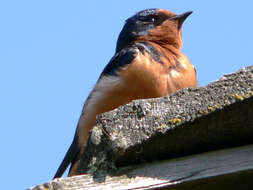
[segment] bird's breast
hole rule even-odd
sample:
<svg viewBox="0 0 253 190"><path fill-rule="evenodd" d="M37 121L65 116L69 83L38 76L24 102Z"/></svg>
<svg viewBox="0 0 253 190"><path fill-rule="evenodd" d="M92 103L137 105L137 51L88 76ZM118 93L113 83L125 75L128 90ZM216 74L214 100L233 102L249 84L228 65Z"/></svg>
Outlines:
<svg viewBox="0 0 253 190"><path fill-rule="evenodd" d="M162 64L156 61L152 58L152 56L147 53L142 54L140 51L131 64L121 71L120 76L122 76L124 83L126 83L128 87L129 92L131 92L131 95L135 97L134 99L151 98L163 96L167 95L167 73Z"/></svg>
<svg viewBox="0 0 253 190"><path fill-rule="evenodd" d="M195 67L191 64L189 60L185 55L181 54L180 56L176 57L174 57L174 61L166 63L169 68L168 71L168 90L169 92L173 92L177 90L182 88L193 87L197 87L198 82L197 81L197 77Z"/></svg>
<svg viewBox="0 0 253 190"><path fill-rule="evenodd" d="M142 53L140 51L131 64L130 64L120 72L120 77L121 75L124 82L128 87L128 90L133 99L152 98L158 97L165 96L170 93L174 92L179 89L189 87L196 87L197 85L196 73L193 65L191 64L186 56L182 55L182 57L170 59L161 59L163 62L159 62L153 59L151 55L147 53Z"/></svg>

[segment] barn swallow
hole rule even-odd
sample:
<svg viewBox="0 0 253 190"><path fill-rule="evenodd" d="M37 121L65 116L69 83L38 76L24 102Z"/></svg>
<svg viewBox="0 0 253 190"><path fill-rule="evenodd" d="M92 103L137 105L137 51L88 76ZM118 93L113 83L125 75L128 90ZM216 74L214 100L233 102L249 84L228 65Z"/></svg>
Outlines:
<svg viewBox="0 0 253 190"><path fill-rule="evenodd" d="M95 86L88 97L84 105L77 127L73 141L54 177L55 178L61 177L67 167L71 164L69 176L77 175L77 168L88 138L89 133L95 123L96 115L109 111L137 99L155 98L165 96L180 89L188 87L196 87L197 83L196 70L185 55L181 52L182 44L182 27L184 20L193 12L188 12L178 15L170 11L161 9L148 9L139 12L133 16L126 20L125 24L118 37L115 54L102 72Z"/></svg>

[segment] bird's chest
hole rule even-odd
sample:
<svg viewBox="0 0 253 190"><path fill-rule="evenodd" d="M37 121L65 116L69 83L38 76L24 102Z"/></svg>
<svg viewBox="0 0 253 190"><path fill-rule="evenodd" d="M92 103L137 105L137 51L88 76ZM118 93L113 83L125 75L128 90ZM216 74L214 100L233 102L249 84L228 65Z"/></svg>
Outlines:
<svg viewBox="0 0 253 190"><path fill-rule="evenodd" d="M138 98L151 98L165 96L170 93L174 92L182 88L189 87L195 87L197 84L195 69L194 68L189 61L188 58L182 55L182 57L175 59L160 59L163 61L159 62L155 61L149 54L143 54L139 53L133 61L128 67L121 71L121 76L123 77L123 81L127 84L129 93L131 93Z"/></svg>
<svg viewBox="0 0 253 190"><path fill-rule="evenodd" d="M147 55L139 53L130 65L126 68L122 70L120 75L123 77L125 83L129 86L128 88L130 92L135 94L139 98L150 98L163 96L167 95L167 82L168 74L166 70L162 64L158 62L155 61L150 55L146 54Z"/></svg>

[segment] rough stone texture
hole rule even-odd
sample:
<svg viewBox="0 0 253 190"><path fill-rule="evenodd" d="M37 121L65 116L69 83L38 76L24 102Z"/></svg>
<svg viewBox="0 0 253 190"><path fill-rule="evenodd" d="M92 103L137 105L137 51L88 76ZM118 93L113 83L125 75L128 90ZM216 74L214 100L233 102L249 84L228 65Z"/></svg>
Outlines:
<svg viewBox="0 0 253 190"><path fill-rule="evenodd" d="M141 100L137 100L112 111L99 115L95 126L90 135L87 146L79 166L79 173L91 173L94 178L118 173L116 172L119 167L144 162L169 158L207 151L222 148L253 143L253 66L242 69L233 74L225 75L219 80L212 83L207 86L193 89L184 89L165 97L155 99ZM54 180L54 185L57 186L57 180ZM65 189L60 187L55 189Z"/></svg>
<svg viewBox="0 0 253 190"><path fill-rule="evenodd" d="M116 167L148 161L180 156L221 148L244 144L253 142L253 65L232 74L225 75L219 80L212 83L205 87L201 87L194 89L184 89L165 97L155 99L141 100L137 100L112 111L98 116L96 125L92 131L79 168L80 173L87 173L98 175L108 173L113 173Z"/></svg>

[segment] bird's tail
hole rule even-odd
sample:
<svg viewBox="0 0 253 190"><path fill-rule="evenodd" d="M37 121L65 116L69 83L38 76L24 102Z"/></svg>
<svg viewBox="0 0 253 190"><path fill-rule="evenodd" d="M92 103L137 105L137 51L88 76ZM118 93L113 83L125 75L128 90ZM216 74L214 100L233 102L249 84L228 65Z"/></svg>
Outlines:
<svg viewBox="0 0 253 190"><path fill-rule="evenodd" d="M58 178L62 176L65 171L70 164L71 163L74 161L80 150L80 147L77 142L75 138L74 139L64 158L59 167L54 177L54 178Z"/></svg>

